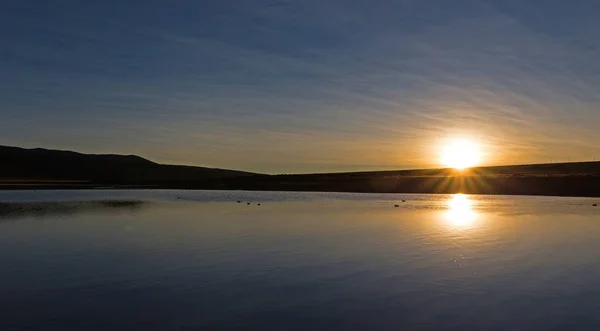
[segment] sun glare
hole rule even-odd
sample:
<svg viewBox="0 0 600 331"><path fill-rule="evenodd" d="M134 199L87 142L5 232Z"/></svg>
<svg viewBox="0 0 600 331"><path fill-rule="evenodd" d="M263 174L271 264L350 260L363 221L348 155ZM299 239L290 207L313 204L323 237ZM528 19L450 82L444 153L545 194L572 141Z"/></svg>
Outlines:
<svg viewBox="0 0 600 331"><path fill-rule="evenodd" d="M448 209L446 213L446 218L449 223L454 227L459 228L471 226L477 218L477 214L473 209L471 200L465 195L461 194L455 194L452 199L448 201Z"/></svg>
<svg viewBox="0 0 600 331"><path fill-rule="evenodd" d="M481 152L479 146L471 141L464 139L456 139L447 143L443 148L441 158L443 164L448 167L458 169L464 169L478 165L481 158Z"/></svg>

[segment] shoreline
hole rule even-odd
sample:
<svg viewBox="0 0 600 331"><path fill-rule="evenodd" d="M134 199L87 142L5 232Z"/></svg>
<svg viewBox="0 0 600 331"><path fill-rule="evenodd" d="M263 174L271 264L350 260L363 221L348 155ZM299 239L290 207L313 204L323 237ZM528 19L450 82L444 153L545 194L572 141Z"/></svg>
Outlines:
<svg viewBox="0 0 600 331"><path fill-rule="evenodd" d="M395 194L458 194L524 196L575 197L600 198L600 178L574 178L564 177L557 180L534 178L517 178L491 181L490 179L474 178L446 178L434 180L414 180L400 179L348 181L333 183L326 181L318 182L288 181L242 181L238 180L218 181L187 181L143 183L76 183L65 181L59 183L19 182L5 183L0 182L0 191L79 190L193 190L287 192L354 193Z"/></svg>

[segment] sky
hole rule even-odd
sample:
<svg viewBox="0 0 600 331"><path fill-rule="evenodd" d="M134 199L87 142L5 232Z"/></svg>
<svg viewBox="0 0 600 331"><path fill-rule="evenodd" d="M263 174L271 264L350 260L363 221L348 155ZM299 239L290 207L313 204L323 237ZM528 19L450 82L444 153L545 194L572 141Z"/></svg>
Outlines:
<svg viewBox="0 0 600 331"><path fill-rule="evenodd" d="M345 0L201 0L88 1L4 0L0 2L0 145L74 150L87 153L136 154L158 162L237 169L268 173L295 173L440 167L438 153L444 142L457 136L480 143L485 165L591 160L600 158L600 1L594 0Z"/></svg>

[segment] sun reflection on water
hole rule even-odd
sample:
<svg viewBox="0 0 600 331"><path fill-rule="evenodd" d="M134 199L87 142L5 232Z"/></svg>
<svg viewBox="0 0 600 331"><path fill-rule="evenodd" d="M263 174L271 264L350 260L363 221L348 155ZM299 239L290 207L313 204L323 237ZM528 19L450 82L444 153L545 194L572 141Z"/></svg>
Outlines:
<svg viewBox="0 0 600 331"><path fill-rule="evenodd" d="M458 228L462 228L469 227L473 225L477 218L477 212L473 209L472 205L472 201L466 195L462 194L454 194L451 200L448 200L448 209L445 214L446 221L452 226Z"/></svg>

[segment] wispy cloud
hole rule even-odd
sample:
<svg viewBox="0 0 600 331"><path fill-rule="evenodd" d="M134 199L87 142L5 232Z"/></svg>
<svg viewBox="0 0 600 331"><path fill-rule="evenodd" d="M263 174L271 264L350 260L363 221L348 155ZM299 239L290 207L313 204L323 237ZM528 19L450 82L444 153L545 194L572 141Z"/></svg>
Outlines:
<svg viewBox="0 0 600 331"><path fill-rule="evenodd" d="M600 44L588 31L600 27L589 9L560 16L560 2L533 10L530 2L465 1L449 6L447 2L395 1L365 2L313 1L293 2L265 0L236 5L213 2L167 7L160 0L147 3L141 18L127 21L127 14L139 8L122 5L119 15L85 19L82 5L65 12L50 8L50 18L39 22L14 8L10 9L25 16L6 20L1 25L24 36L9 39L9 52L1 55L0 104L3 120L0 124L7 143L143 154L155 160L273 172L363 169L434 166L437 143L452 135L471 135L487 146L489 164L591 158L600 135L595 128L600 124L599 97L595 90L600 83L598 59ZM550 22L562 18L569 25L558 34Z"/></svg>

